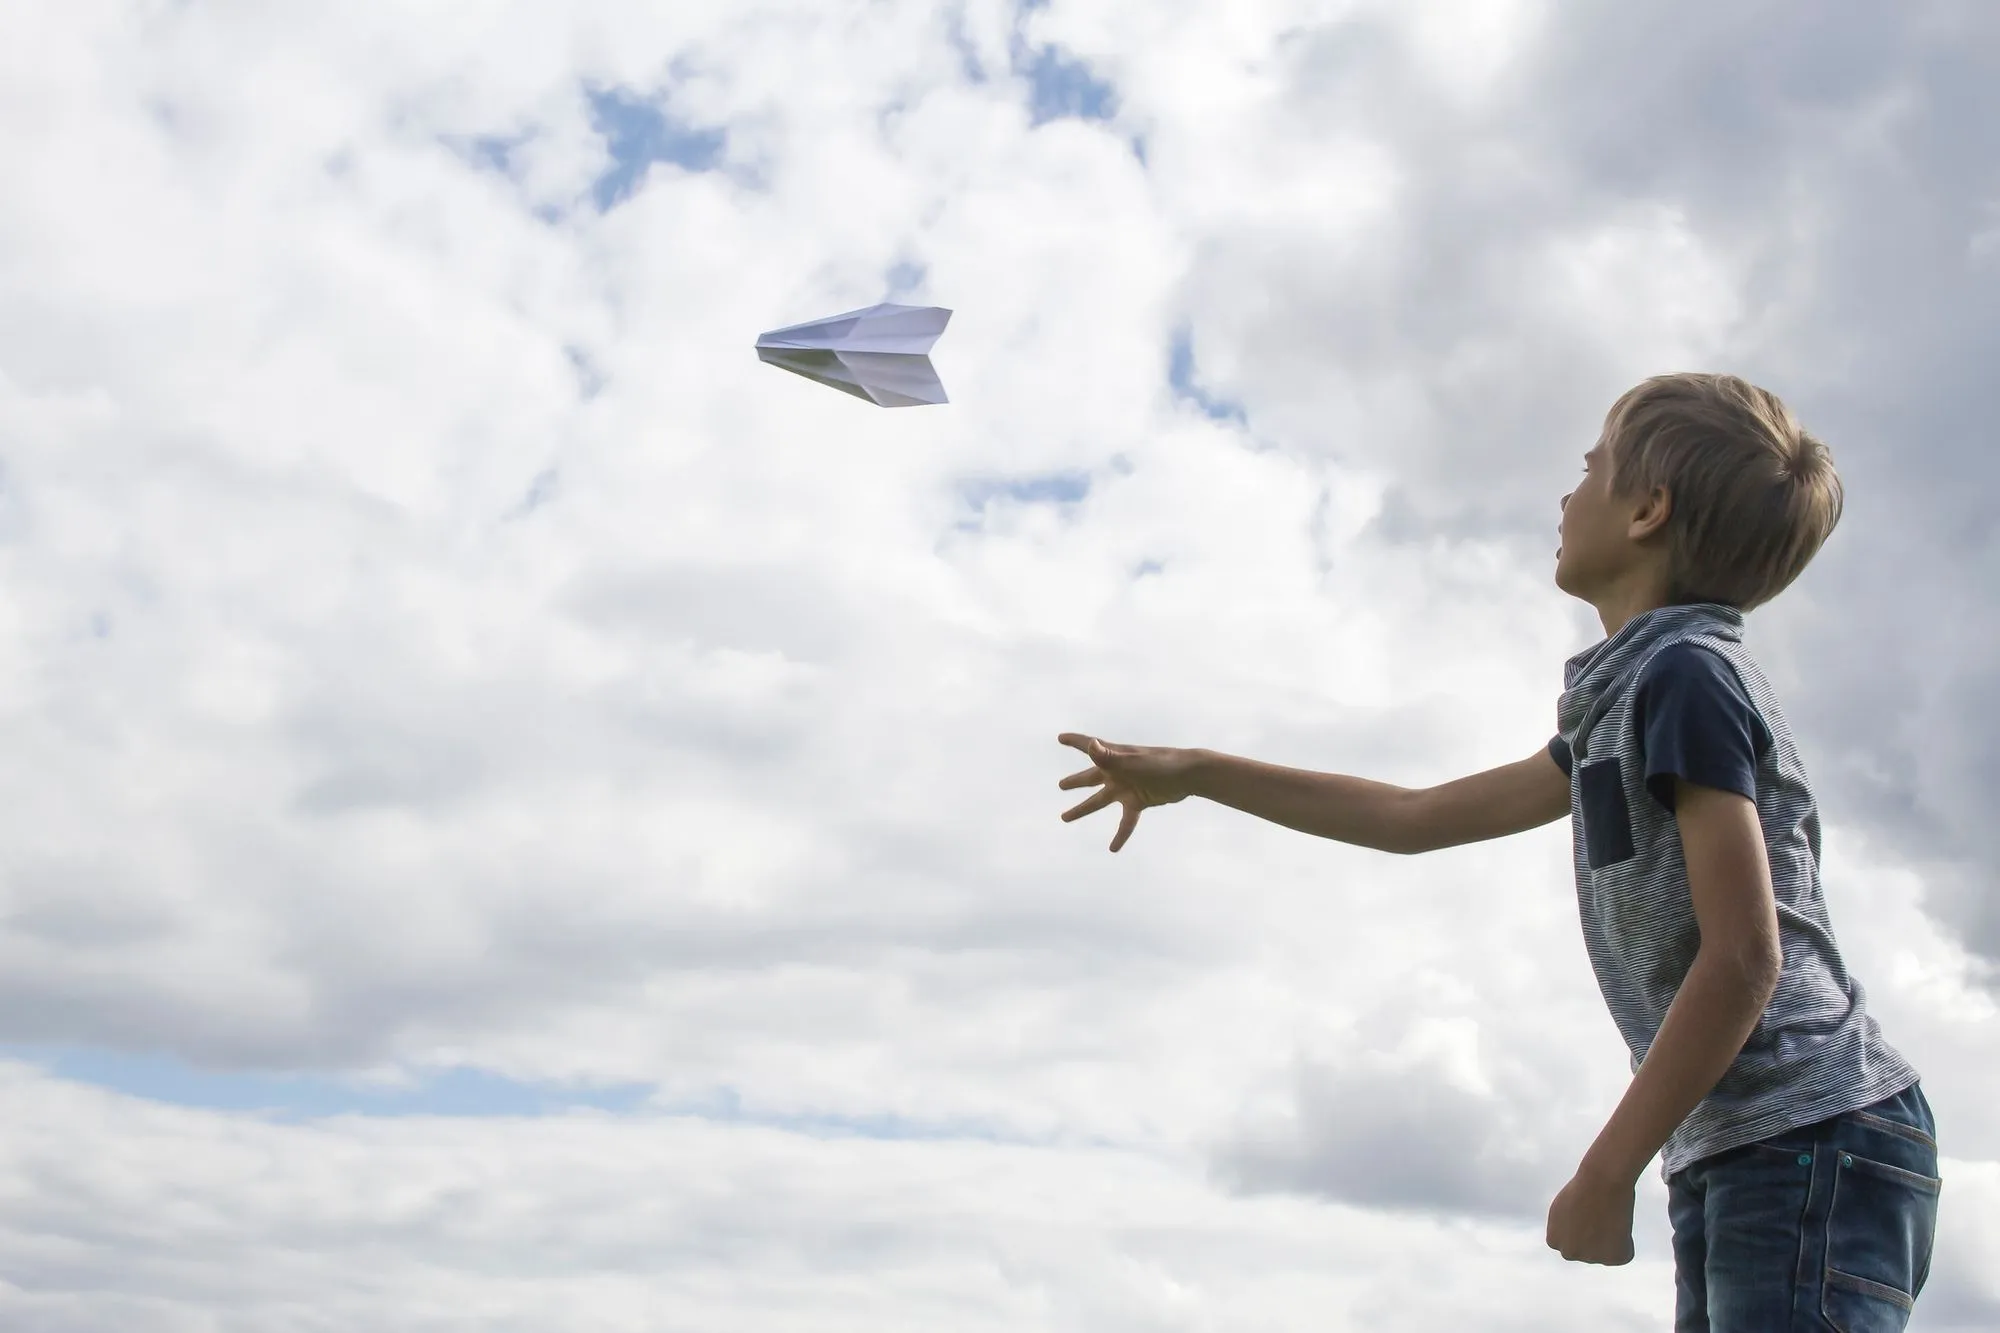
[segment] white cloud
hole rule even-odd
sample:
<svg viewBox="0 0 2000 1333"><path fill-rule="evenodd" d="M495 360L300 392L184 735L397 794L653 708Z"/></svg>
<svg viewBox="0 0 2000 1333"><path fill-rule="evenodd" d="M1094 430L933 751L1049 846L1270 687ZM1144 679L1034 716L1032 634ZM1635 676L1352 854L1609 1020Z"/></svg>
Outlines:
<svg viewBox="0 0 2000 1333"><path fill-rule="evenodd" d="M540 1121L345 1120L287 1127L145 1105L51 1082L10 1066L3 1074L20 1126L8 1135L7 1284L0 1287L0 1313L15 1327L94 1330L133 1316L158 1329L637 1329L684 1321L789 1330L843 1327L1129 1329L1320 1328L1330 1317L1372 1327L1429 1327L1490 1313L1493 1285L1506 1283L1519 1329L1560 1302L1585 1328L1643 1327L1647 1288L1663 1280L1655 1262L1578 1285L1531 1235L1268 1200L1221 1200L1199 1179L1154 1156L1106 1147L1036 1149L971 1142L876 1142L686 1120L579 1117Z"/></svg>
<svg viewBox="0 0 2000 1333"><path fill-rule="evenodd" d="M1547 738L1560 662L1592 628L1549 587L1556 502L1610 395L1655 366L1754 345L1798 311L1759 303L1759 255L1797 214L1747 238L1668 190L1631 193L1546 137L1533 73L1567 40L1561 8L1011 5L468 7L425 13L90 4L47 10L0 64L0 693L10 761L0 768L0 1029L10 1041L163 1052L221 1067L396 1075L464 1063L519 1079L651 1083L669 1117L362 1121L286 1126L105 1095L12 1067L0 1146L17 1166L0 1212L0 1313L32 1328L648 1328L661 1319L751 1327L1461 1327L1513 1290L1521 1327L1655 1327L1669 1295L1657 1183L1642 1198L1642 1264L1613 1274L1567 1269L1540 1247L1536 1211L1623 1086L1623 1056L1577 943L1564 830L1407 861L1316 843L1195 802L1148 814L1131 848L1108 859L1109 816L1062 827L1063 728L1425 783L1523 756ZM1942 1312L1984 1309L1975 1253L2000 1212L1977 960L1922 910L1925 869L1860 829L1838 837L1869 869L1831 882L1837 921L1891 1033L1924 1067L1955 1166L1938 1277ZM876 299L897 264L958 313L937 352L951 407L880 413L757 363L757 331ZM608 214L588 201L609 160L586 93L621 85L727 137L714 173L661 165ZM1086 59L1120 94L1115 121L1032 124L1021 83L1002 77L1014 36ZM1365 1173L1324 1103L1430 1094L1430 1138L1375 1123L1365 1165L1454 1170ZM1352 1202L1237 1192L1220 1166L1246 1148ZM751 1121L887 1123L943 1139L878 1142L700 1119L722 1106ZM1215 421L1169 392L1169 347L1185 327L1199 382L1248 416ZM1006 485L1057 474L1089 482L1070 503L1021 501ZM482 135L507 139L506 172L479 159ZM1519 1161L1480 1147L1515 1125Z"/></svg>

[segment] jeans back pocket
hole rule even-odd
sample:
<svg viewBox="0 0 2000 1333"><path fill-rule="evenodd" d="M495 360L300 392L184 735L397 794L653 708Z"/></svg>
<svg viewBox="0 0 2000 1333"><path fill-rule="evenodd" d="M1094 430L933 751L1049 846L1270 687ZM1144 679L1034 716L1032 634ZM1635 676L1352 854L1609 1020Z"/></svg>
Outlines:
<svg viewBox="0 0 2000 1333"><path fill-rule="evenodd" d="M1578 771L1579 791L1589 869L1595 871L1628 860L1635 854L1629 812L1619 759L1611 758L1583 764Z"/></svg>
<svg viewBox="0 0 2000 1333"><path fill-rule="evenodd" d="M1915 1298L1925 1284L1932 1250L1940 1183L1937 1177L1842 1150L1837 1160L1828 1229L1821 1313L1832 1327L1844 1333L1892 1333L1905 1327Z"/></svg>

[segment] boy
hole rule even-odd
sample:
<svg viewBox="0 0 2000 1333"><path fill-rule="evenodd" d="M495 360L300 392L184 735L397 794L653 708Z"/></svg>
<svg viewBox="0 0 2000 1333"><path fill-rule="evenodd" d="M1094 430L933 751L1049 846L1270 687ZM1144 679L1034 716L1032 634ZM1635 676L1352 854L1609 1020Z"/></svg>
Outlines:
<svg viewBox="0 0 2000 1333"><path fill-rule="evenodd" d="M1677 1331L1901 1330L1928 1272L1939 1186L1934 1122L1913 1070L1884 1040L1833 939L1818 879L1820 825L1806 776L1767 683L1741 644L1742 616L1792 583L1837 524L1843 495L1827 451L1775 396L1731 376L1684 374L1649 379L1617 400L1562 512L1555 584L1597 609L1607 638L1567 662L1555 739L1523 761L1424 790L1275 766L1203 750L1117 746L1071 732L1058 737L1094 763L1059 786L1101 788L1062 816L1068 822L1117 802L1124 811L1110 850L1129 839L1142 809L1195 795L1319 837L1405 854L1499 837L1570 817L1583 936L1604 998L1631 1053L1634 1076L1620 1103L1547 1213L1547 1243L1567 1259L1614 1265L1631 1261L1635 1181L1657 1151L1668 1183L1676 1265Z"/></svg>

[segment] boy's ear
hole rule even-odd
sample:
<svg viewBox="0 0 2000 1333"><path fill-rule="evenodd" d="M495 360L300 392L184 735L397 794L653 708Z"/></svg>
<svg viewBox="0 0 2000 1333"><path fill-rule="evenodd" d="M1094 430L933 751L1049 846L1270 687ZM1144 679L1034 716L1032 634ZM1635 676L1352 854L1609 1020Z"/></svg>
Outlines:
<svg viewBox="0 0 2000 1333"><path fill-rule="evenodd" d="M1667 488L1660 486L1655 488L1634 507L1628 527L1628 538L1635 542L1643 542L1663 532L1672 514L1672 495Z"/></svg>

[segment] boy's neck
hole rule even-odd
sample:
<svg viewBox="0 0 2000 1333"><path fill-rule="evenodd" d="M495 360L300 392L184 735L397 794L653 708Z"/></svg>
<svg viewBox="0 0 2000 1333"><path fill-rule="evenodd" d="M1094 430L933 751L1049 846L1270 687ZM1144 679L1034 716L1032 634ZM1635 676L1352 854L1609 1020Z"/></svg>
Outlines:
<svg viewBox="0 0 2000 1333"><path fill-rule="evenodd" d="M1607 638L1614 636L1635 618L1670 604L1665 569L1640 568L1633 570L1629 576L1590 598L1591 603L1598 614Z"/></svg>

